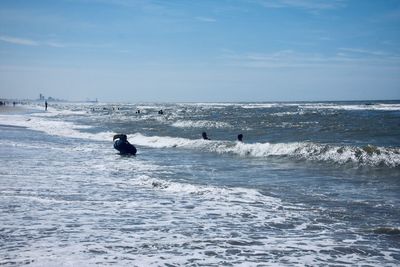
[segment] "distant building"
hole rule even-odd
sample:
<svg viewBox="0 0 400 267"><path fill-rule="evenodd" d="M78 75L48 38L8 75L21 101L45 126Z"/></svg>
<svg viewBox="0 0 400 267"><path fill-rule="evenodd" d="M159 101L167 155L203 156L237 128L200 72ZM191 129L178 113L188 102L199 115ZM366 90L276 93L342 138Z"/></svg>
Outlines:
<svg viewBox="0 0 400 267"><path fill-rule="evenodd" d="M44 101L59 102L67 102L67 100L60 99L50 96L46 98L43 94L42 95L40 92L38 101Z"/></svg>

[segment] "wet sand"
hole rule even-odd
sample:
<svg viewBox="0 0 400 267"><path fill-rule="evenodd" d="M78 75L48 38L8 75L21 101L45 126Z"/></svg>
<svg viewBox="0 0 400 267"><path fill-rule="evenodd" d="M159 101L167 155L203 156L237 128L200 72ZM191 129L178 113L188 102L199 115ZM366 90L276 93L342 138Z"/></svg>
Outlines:
<svg viewBox="0 0 400 267"><path fill-rule="evenodd" d="M15 106L9 105L3 106L5 105L0 106L0 115L17 115L24 114L41 112L45 112L43 106L43 110L40 106L37 106L29 104L18 104Z"/></svg>
<svg viewBox="0 0 400 267"><path fill-rule="evenodd" d="M0 106L0 114L18 114L25 113L27 112L27 108L23 106L15 106L15 107L10 105L6 106L2 105L4 106Z"/></svg>

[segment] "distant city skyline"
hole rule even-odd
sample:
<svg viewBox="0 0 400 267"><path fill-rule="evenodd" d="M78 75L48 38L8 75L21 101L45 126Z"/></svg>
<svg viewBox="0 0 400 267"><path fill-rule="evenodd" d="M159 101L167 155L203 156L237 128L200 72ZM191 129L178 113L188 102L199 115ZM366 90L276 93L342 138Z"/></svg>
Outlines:
<svg viewBox="0 0 400 267"><path fill-rule="evenodd" d="M97 98L101 101L150 102L285 101L384 100L400 99L400 0L371 1L351 0L231 0L212 1L104 0L14 1L2 0L0 6L0 98L37 99L39 94L75 101Z"/></svg>

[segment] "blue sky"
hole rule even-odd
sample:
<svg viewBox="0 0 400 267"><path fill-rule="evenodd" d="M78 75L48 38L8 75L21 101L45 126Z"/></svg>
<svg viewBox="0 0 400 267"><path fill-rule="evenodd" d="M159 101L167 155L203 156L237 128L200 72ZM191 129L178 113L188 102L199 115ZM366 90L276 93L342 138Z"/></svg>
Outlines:
<svg viewBox="0 0 400 267"><path fill-rule="evenodd" d="M13 98L37 98L39 94L72 100L98 99L104 101L267 101L400 99L400 0L203 0L199 1L123 0L37 0L33 1L1 0L0 5L0 97Z"/></svg>

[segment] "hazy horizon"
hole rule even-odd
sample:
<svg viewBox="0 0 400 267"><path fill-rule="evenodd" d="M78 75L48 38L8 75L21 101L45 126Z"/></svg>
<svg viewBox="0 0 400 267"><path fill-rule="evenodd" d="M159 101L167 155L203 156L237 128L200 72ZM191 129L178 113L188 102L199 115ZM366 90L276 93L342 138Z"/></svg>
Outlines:
<svg viewBox="0 0 400 267"><path fill-rule="evenodd" d="M213 102L336 101L400 100L400 1L316 0L269 0L207 1L105 0L7 1L0 2L0 98L37 99L39 94L72 101L98 100L105 102Z"/></svg>
<svg viewBox="0 0 400 267"><path fill-rule="evenodd" d="M220 103L222 104L227 103L287 103L295 103L299 102L310 103L314 102L318 103L331 102L365 102L365 104L376 102L399 102L400 99L350 99L342 100L344 99L332 100L275 100L271 100L239 101L176 101L156 101L152 100L134 101L114 101L98 99L83 99L77 100L61 99L54 97L54 99L49 100L46 98L42 100L35 98L4 98L0 97L0 100L13 101L18 101L25 102L23 101L43 103L46 101L51 104L52 103L87 103L112 104L116 103L123 104L144 104L149 103L153 104L155 103L162 104L191 103L196 104L203 103L207 104Z"/></svg>

